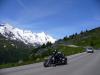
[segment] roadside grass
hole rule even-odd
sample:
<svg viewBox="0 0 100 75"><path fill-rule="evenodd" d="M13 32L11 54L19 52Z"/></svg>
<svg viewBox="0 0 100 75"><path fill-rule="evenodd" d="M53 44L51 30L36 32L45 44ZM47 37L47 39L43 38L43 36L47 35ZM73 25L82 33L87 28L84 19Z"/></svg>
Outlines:
<svg viewBox="0 0 100 75"><path fill-rule="evenodd" d="M22 63L10 63L4 64L0 64L0 69L7 68L20 66L25 65L32 64L40 62L41 62L45 59L41 58L42 59L39 58L38 60L34 61L26 61Z"/></svg>
<svg viewBox="0 0 100 75"><path fill-rule="evenodd" d="M82 47L72 47L61 45L60 46L59 45L57 49L63 53L67 56L75 54L84 52L86 50Z"/></svg>
<svg viewBox="0 0 100 75"><path fill-rule="evenodd" d="M31 62L27 61L29 62L19 63L21 64L16 63L12 63L2 64L0 65L0 69L5 68L14 67L23 65L32 64L32 60Z"/></svg>

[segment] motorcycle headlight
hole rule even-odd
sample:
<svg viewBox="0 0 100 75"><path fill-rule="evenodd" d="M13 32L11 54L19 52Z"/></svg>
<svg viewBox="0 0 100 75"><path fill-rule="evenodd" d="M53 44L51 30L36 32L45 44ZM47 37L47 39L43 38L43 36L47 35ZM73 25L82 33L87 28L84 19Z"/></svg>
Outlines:
<svg viewBox="0 0 100 75"><path fill-rule="evenodd" d="M54 60L54 57L51 59Z"/></svg>
<svg viewBox="0 0 100 75"><path fill-rule="evenodd" d="M61 59L64 60L66 59Z"/></svg>

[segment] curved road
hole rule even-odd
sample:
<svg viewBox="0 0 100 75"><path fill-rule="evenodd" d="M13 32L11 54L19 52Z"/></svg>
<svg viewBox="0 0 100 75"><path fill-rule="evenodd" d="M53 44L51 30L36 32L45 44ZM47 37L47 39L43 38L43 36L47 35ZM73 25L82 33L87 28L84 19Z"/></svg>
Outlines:
<svg viewBox="0 0 100 75"><path fill-rule="evenodd" d="M55 67L44 68L42 64L43 64L42 62L40 63L33 64L16 67L3 69L0 69L0 75L100 75L100 51L98 50L99 51L95 51L93 54L89 53L84 53L86 52L70 56L68 56L68 65L59 66Z"/></svg>

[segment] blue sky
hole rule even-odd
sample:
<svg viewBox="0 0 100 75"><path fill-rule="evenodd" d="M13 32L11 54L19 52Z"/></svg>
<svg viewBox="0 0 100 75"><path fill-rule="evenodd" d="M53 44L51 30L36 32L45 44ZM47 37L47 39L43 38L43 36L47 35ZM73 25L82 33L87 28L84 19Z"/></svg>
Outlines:
<svg viewBox="0 0 100 75"><path fill-rule="evenodd" d="M0 23L9 23L16 27L18 27L22 29L30 30L34 32L45 32L49 34L55 38L57 39L62 38L67 35L67 36L77 32L78 33L82 30L91 29L100 26L100 4L99 0L0 0Z"/></svg>

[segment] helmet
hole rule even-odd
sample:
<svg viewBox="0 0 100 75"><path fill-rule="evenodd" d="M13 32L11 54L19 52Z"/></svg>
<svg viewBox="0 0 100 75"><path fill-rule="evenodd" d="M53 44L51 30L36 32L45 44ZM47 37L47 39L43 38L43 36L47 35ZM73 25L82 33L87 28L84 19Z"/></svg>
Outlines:
<svg viewBox="0 0 100 75"><path fill-rule="evenodd" d="M57 52L57 50L54 50L54 52Z"/></svg>
<svg viewBox="0 0 100 75"><path fill-rule="evenodd" d="M63 54L60 52L58 52L58 54Z"/></svg>

